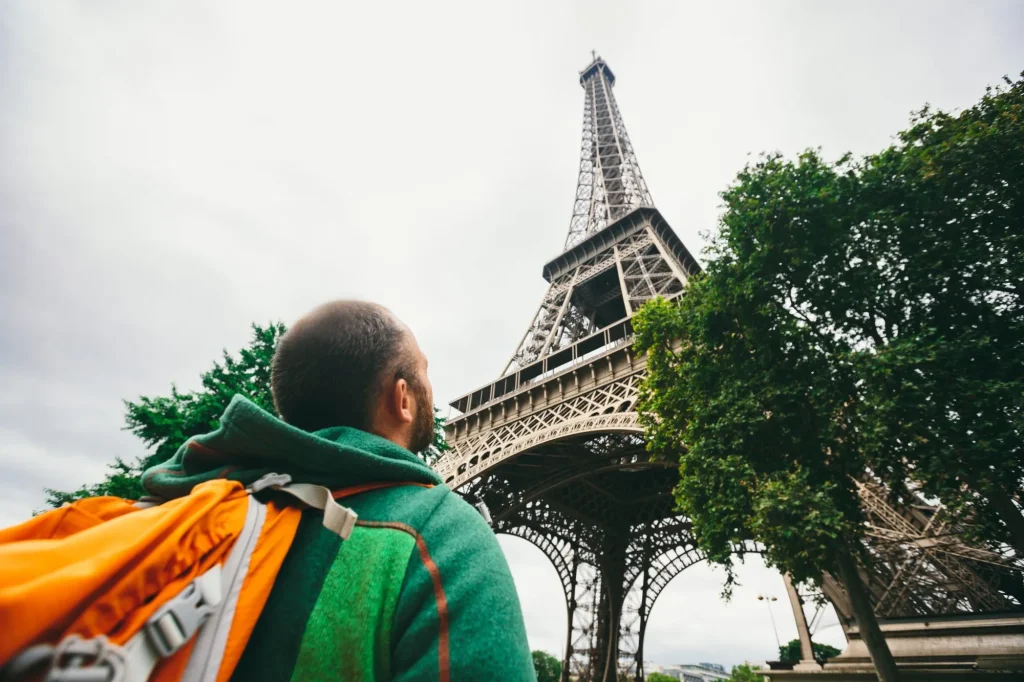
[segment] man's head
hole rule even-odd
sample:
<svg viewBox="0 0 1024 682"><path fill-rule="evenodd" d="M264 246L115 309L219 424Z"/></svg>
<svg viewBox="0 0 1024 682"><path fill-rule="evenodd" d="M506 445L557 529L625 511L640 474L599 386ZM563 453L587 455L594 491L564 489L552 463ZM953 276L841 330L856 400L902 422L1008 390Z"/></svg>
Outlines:
<svg viewBox="0 0 1024 682"><path fill-rule="evenodd" d="M336 301L318 307L299 320L280 340L272 362L272 392L276 409L285 421L308 432L336 426L348 426L375 433L415 452L426 449L433 439L433 396L427 373L427 361L410 330L387 309L377 304L357 301Z"/></svg>

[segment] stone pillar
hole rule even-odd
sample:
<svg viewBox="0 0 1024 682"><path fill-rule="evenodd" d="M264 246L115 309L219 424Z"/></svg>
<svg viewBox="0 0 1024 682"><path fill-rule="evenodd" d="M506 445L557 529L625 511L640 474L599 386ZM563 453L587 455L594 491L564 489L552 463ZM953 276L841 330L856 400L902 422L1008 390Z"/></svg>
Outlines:
<svg viewBox="0 0 1024 682"><path fill-rule="evenodd" d="M821 670L821 665L814 659L812 643L801 599L797 590L789 574L784 572L783 577L795 619L801 646L801 660L793 669L810 671Z"/></svg>

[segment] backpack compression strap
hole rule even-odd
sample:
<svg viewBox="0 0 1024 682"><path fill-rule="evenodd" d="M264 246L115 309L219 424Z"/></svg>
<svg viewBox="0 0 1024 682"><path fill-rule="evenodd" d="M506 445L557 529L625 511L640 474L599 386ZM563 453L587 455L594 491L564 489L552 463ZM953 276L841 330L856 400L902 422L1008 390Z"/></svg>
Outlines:
<svg viewBox="0 0 1024 682"><path fill-rule="evenodd" d="M176 652L189 641L213 613L222 599L222 569L219 563L194 580L150 617L143 627L122 646L114 645L103 635L88 639L76 635L67 636L56 645L42 644L30 647L20 653L6 665L0 674L2 680L18 680L43 663L50 664L46 682L135 682L147 680L158 662Z"/></svg>

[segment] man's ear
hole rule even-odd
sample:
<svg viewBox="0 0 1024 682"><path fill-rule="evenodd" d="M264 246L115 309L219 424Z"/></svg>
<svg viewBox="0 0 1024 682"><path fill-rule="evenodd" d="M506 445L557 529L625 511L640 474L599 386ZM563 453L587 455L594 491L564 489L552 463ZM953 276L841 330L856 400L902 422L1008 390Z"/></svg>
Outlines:
<svg viewBox="0 0 1024 682"><path fill-rule="evenodd" d="M395 381L390 392L389 407L399 421L403 423L412 423L414 418L413 409L413 402L411 392L408 383L405 379L401 378Z"/></svg>

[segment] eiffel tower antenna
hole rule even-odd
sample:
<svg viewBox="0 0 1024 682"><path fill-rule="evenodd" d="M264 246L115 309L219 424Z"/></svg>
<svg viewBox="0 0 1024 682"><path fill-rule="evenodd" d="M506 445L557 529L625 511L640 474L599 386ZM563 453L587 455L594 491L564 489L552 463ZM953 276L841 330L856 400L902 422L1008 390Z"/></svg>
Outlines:
<svg viewBox="0 0 1024 682"><path fill-rule="evenodd" d="M648 617L659 594L677 574L705 558L696 547L689 521L676 513L672 490L678 479L675 462L650 462L636 408L646 358L633 354L631 317L643 303L657 296L677 298L700 266L652 203L612 94L615 76L594 50L592 62L579 75L585 93L583 142L576 200L565 251L542 268L549 287L501 376L450 403L457 414L445 424L449 449L433 466L449 487L488 509L494 531L519 536L536 545L554 565L564 590L568 621L562 680L614 682L623 676L643 681L643 647ZM1014 607L1003 592L1002 556L962 544L944 516L922 499L907 510L895 510L878 487L865 482L860 493L877 559L870 581L877 612L892 618L982 608L995 611ZM852 612L844 588L826 574L822 588L850 633ZM736 551L760 551L747 544Z"/></svg>
<svg viewBox="0 0 1024 682"><path fill-rule="evenodd" d="M569 248L640 206L653 207L653 201L641 172L613 92L615 77L606 63L592 50L592 63L580 73L580 84L585 90L582 140L577 190L565 248Z"/></svg>

